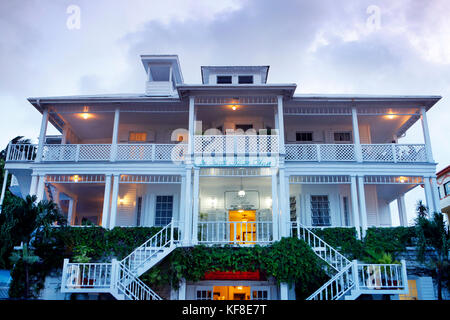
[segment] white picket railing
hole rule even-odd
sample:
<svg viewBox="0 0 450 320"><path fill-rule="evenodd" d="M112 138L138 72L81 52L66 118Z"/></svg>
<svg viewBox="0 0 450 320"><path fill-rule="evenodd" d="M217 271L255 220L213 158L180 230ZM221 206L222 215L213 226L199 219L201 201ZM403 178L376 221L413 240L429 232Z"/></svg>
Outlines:
<svg viewBox="0 0 450 320"><path fill-rule="evenodd" d="M176 222L173 221L167 225L137 248L121 261L121 263L131 270L134 274L136 270L145 264L151 259L155 257L161 252L161 250L167 249L175 246L178 241L179 241L181 232L177 226ZM175 235L177 235L176 240Z"/></svg>
<svg viewBox="0 0 450 320"><path fill-rule="evenodd" d="M161 300L163 299L150 288L132 272L121 262L115 261L113 264L116 269L117 281L114 282L114 288L118 290L118 294L123 294L126 298L126 300Z"/></svg>
<svg viewBox="0 0 450 320"><path fill-rule="evenodd" d="M37 145L31 144L23 144L17 143L19 144L9 144L7 150L6 161L18 161L23 162L34 161L36 157L37 149Z"/></svg>
<svg viewBox="0 0 450 320"><path fill-rule="evenodd" d="M273 241L273 225L272 221L243 222L223 221L202 221L198 223L198 243L237 244L266 244Z"/></svg>
<svg viewBox="0 0 450 320"><path fill-rule="evenodd" d="M357 266L359 283L358 281L359 289L364 290L388 290L395 289L404 290L406 285L403 272L403 261L402 264L358 264Z"/></svg>
<svg viewBox="0 0 450 320"><path fill-rule="evenodd" d="M85 289L82 291L89 291L90 288L93 291L109 291L112 284L111 280L112 278L112 263L70 263L65 258L63 270L62 287L63 292L68 292L81 289Z"/></svg>
<svg viewBox="0 0 450 320"><path fill-rule="evenodd" d="M291 236L296 237L302 239L312 248L316 255L320 257L324 261L328 263L333 269L339 272L340 271L352 262L349 260L335 249L324 241L319 237L315 233L305 226L298 222L290 222L291 228L290 227Z"/></svg>
<svg viewBox="0 0 450 320"><path fill-rule="evenodd" d="M305 300L338 300L342 297L349 291L355 287L354 276L354 270L353 263L350 263L342 269L328 281L318 289L310 296Z"/></svg>

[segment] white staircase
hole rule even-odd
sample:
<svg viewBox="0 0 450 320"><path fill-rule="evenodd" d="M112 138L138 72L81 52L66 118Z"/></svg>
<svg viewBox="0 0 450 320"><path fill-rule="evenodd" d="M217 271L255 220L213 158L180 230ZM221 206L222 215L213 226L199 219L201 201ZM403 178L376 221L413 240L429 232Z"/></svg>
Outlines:
<svg viewBox="0 0 450 320"><path fill-rule="evenodd" d="M312 249L314 253L329 265L333 271L328 273L332 278L324 284L311 295L306 300L355 300L362 294L404 294L408 293L408 289L405 260L401 260L401 264L361 264L356 260L351 261L329 245L305 226L297 222L291 222L291 236L296 236L300 239L304 240Z"/></svg>
<svg viewBox="0 0 450 320"><path fill-rule="evenodd" d="M176 240L174 234L176 226L173 221L166 226L136 249L129 255L120 261L114 260L110 263L71 263L65 258L63 269L62 278L61 292L79 293L100 292L107 292L113 295L117 300L161 300L161 297L143 282L138 277L154 266L175 249L178 243L179 235L179 228L177 234L178 236Z"/></svg>

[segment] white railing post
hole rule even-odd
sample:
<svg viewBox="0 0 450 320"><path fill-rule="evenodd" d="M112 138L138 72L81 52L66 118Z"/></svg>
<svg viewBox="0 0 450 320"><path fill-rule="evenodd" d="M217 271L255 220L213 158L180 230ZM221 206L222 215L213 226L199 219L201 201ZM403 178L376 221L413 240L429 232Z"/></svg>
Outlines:
<svg viewBox="0 0 450 320"><path fill-rule="evenodd" d="M111 290L113 290L117 289L117 283L119 279L119 268L117 259L113 258L111 262L111 267L110 284Z"/></svg>
<svg viewBox="0 0 450 320"><path fill-rule="evenodd" d="M62 276L61 285L61 291L64 292L65 292L67 284L67 279L68 267L69 259L64 259L63 264Z"/></svg>
<svg viewBox="0 0 450 320"><path fill-rule="evenodd" d="M319 144L314 145L316 146L317 161L320 162L321 162L321 145Z"/></svg>
<svg viewBox="0 0 450 320"><path fill-rule="evenodd" d="M353 281L355 285L355 290L358 291L360 290L359 276L358 269L358 262L356 259L352 261L352 273Z"/></svg>
<svg viewBox="0 0 450 320"><path fill-rule="evenodd" d="M81 145L79 144L76 145L75 156L75 162L78 162L79 161L80 151Z"/></svg>
<svg viewBox="0 0 450 320"><path fill-rule="evenodd" d="M11 160L10 157L11 147L12 145L10 141L8 144L6 157L6 161Z"/></svg>
<svg viewBox="0 0 450 320"><path fill-rule="evenodd" d="M396 144L392 143L391 146L393 158L393 162L396 163L397 163L397 155L396 148Z"/></svg>
<svg viewBox="0 0 450 320"><path fill-rule="evenodd" d="M401 259L401 265L402 281L402 285L404 289L406 292L409 291L407 276L407 272L406 263L405 259Z"/></svg>
<svg viewBox="0 0 450 320"><path fill-rule="evenodd" d="M173 218L171 222L170 233L170 246L171 248L174 244L174 225Z"/></svg>
<svg viewBox="0 0 450 320"><path fill-rule="evenodd" d="M361 143L360 142L359 128L357 116L357 111L356 107L352 107L352 120L353 132L355 148L355 153L356 161L358 162L362 162L363 160Z"/></svg>

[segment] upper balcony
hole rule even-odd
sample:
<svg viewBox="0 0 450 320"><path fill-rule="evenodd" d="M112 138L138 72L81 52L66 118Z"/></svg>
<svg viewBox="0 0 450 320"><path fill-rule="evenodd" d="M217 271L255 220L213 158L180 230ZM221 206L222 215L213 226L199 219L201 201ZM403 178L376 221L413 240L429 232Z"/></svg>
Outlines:
<svg viewBox="0 0 450 320"><path fill-rule="evenodd" d="M29 99L34 105L44 113L39 145L9 145L7 162L105 162L128 161L169 162L183 163L190 154L193 164L200 166L273 166L284 160L288 163L399 163L433 163L426 119L426 103L401 99L388 102L346 102L294 97L290 99L266 93L266 95L237 97L212 95L190 97L188 101L176 98L153 98L138 96L122 97L116 102L113 96L95 102L92 96L90 105L82 105L79 96L72 101L68 98L52 98L53 103L44 110L39 102ZM424 137L411 144L403 143L405 132L420 118ZM63 134L60 139L45 139L48 120ZM425 105L421 107L410 107L416 103Z"/></svg>

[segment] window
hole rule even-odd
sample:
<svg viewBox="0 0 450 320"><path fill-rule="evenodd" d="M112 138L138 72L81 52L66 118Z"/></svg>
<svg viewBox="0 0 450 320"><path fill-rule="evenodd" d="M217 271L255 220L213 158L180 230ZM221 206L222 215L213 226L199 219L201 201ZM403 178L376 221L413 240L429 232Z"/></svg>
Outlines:
<svg viewBox="0 0 450 320"><path fill-rule="evenodd" d="M329 202L327 195L311 195L311 206L312 226L330 226L331 224Z"/></svg>
<svg viewBox="0 0 450 320"><path fill-rule="evenodd" d="M173 207L173 196L157 196L156 199L155 225L156 226L164 226L170 223L172 219Z"/></svg>
<svg viewBox="0 0 450 320"><path fill-rule="evenodd" d="M450 181L444 184L444 192L445 196L449 195L450 193Z"/></svg>
<svg viewBox="0 0 450 320"><path fill-rule="evenodd" d="M348 142L352 141L351 136L351 132L334 132L334 141L343 141Z"/></svg>
<svg viewBox="0 0 450 320"><path fill-rule="evenodd" d="M196 300L211 300L211 291L209 290L197 290L196 293Z"/></svg>
<svg viewBox="0 0 450 320"><path fill-rule="evenodd" d="M249 76L238 76L238 83L241 84L253 84L253 76L251 75Z"/></svg>
<svg viewBox="0 0 450 320"><path fill-rule="evenodd" d="M145 142L147 139L147 133L145 132L130 132L129 135L129 141L132 142Z"/></svg>
<svg viewBox="0 0 450 320"><path fill-rule="evenodd" d="M136 225L139 226L141 225L142 206L142 197L138 197L137 202L137 220Z"/></svg>
<svg viewBox="0 0 450 320"><path fill-rule="evenodd" d="M348 197L344 196L343 198L343 202L344 220L345 226L350 226L349 208Z"/></svg>
<svg viewBox="0 0 450 320"><path fill-rule="evenodd" d="M217 84L231 84L232 82L232 76L217 76Z"/></svg>
<svg viewBox="0 0 450 320"><path fill-rule="evenodd" d="M252 300L268 300L268 290L253 290L252 295Z"/></svg>
<svg viewBox="0 0 450 320"><path fill-rule="evenodd" d="M297 214L296 213L296 197L294 196L290 196L290 221L296 221Z"/></svg>
<svg viewBox="0 0 450 320"><path fill-rule="evenodd" d="M302 141L300 142L309 141L313 141L313 132L296 132L296 141Z"/></svg>

